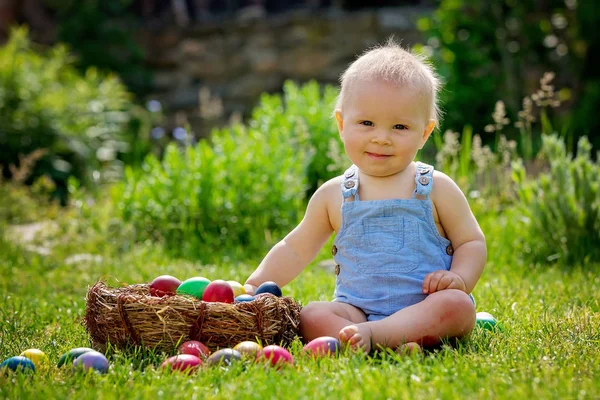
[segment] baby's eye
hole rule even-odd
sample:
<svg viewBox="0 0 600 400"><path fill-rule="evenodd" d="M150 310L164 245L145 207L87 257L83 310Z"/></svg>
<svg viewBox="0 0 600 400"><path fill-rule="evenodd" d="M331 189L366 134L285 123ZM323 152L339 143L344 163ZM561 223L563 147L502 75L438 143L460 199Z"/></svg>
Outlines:
<svg viewBox="0 0 600 400"><path fill-rule="evenodd" d="M398 124L394 126L394 129L405 130L409 128L406 125Z"/></svg>
<svg viewBox="0 0 600 400"><path fill-rule="evenodd" d="M360 124L367 126L373 126L374 124L370 121L361 121Z"/></svg>

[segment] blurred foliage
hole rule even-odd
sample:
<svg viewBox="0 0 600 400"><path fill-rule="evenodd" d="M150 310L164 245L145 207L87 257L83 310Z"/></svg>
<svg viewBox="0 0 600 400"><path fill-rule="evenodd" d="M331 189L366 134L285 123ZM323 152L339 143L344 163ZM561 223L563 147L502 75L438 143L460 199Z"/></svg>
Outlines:
<svg viewBox="0 0 600 400"><path fill-rule="evenodd" d="M147 157L141 170L127 168L124 183L115 189L113 197L125 223L131 222L139 240L150 240L165 244L173 254L206 259L219 249L245 247L248 252L262 252L277 241L298 223L303 214L307 186L306 172L309 167L314 150L311 144L310 131L302 118L289 116L286 107L299 107L295 102L299 101L298 90L293 84L286 84L287 92L294 93L286 104L280 95L263 95L247 126L237 125L213 132L210 143L203 140L196 145L180 148L175 144L168 145L161 162L153 154Z"/></svg>
<svg viewBox="0 0 600 400"><path fill-rule="evenodd" d="M29 41L26 29L18 28L12 31L10 40L0 51L0 160L5 178L12 175L10 166L20 166L20 156L29 154L38 149L44 149L47 153L39 159L25 183L31 183L44 174L50 177L56 185L56 194L64 203L66 196L66 182L71 175L85 183L93 182L108 182L121 179L123 163L141 159L149 151L149 140L146 133L150 130L151 114L132 103L132 97L116 76L105 76L92 67L82 76L73 66L73 60L65 46L58 45L46 51L35 48Z"/></svg>
<svg viewBox="0 0 600 400"><path fill-rule="evenodd" d="M58 41L67 44L76 54L78 59L75 64L82 72L92 66L102 71L117 73L131 91L139 96L146 95L150 87L151 77L150 71L144 64L144 54L142 48L136 42L134 33L140 24L139 18L132 13L131 6L134 0L112 0L108 1L92 0L77 1L73 0L43 0L45 5L56 13L58 25Z"/></svg>
<svg viewBox="0 0 600 400"><path fill-rule="evenodd" d="M600 164L591 160L591 145L586 136L580 138L577 145L577 153L575 157L566 150L564 141L556 135L544 135L542 149L540 155L549 165L549 171L544 172L534 179L528 179L522 163L517 162L513 164L515 181L518 185L518 195L522 216L521 223L526 226L526 232L520 239L524 249L524 255L534 261L544 263L558 260L565 265L574 265L592 263L600 259Z"/></svg>
<svg viewBox="0 0 600 400"><path fill-rule="evenodd" d="M445 80L445 87L441 97L446 114L442 123L443 129L459 130L469 123L475 132L481 132L488 123L487 118L493 111L494 104L489 99L502 99L506 106L506 112L510 120L516 121L521 101L545 71L556 71L559 85L568 89L561 90L557 95L561 101L572 108L567 112L561 110L562 125L574 135L584 135L593 126L598 126L597 122L589 122L589 118L600 105L600 78L597 68L591 68L591 62L599 45L600 33L596 28L599 12L597 5L590 1L556 0L541 2L530 0L522 1L510 0L474 1L466 0L442 0L433 16L418 20L418 27L427 37L427 44L416 49L432 57L439 72ZM509 125L505 134L511 139L517 139L521 132ZM533 145L535 153L540 144L540 136L536 135ZM577 105L572 104L573 99L577 100Z"/></svg>

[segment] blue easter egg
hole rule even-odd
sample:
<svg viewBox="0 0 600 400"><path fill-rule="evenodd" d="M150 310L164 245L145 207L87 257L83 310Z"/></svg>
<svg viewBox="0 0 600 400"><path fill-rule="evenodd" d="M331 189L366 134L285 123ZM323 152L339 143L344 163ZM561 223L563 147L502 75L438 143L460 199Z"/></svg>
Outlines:
<svg viewBox="0 0 600 400"><path fill-rule="evenodd" d="M29 359L25 357L21 356L16 356L14 357L10 357L0 364L0 371L5 372L9 370L17 372L35 372L35 366L33 362Z"/></svg>
<svg viewBox="0 0 600 400"><path fill-rule="evenodd" d="M104 355L96 351L91 351L83 354L76 358L73 364L75 368L82 368L87 371L87 370L92 369L100 373L105 373L108 371L109 365L108 361Z"/></svg>
<svg viewBox="0 0 600 400"><path fill-rule="evenodd" d="M253 301L254 299L255 298L251 295L247 294L243 294L238 296L234 299L234 303L247 302Z"/></svg>
<svg viewBox="0 0 600 400"><path fill-rule="evenodd" d="M264 293L269 293L274 295L278 297L282 297L282 292L278 285L274 282L270 281L268 281L263 283L256 289L255 295L261 294Z"/></svg>

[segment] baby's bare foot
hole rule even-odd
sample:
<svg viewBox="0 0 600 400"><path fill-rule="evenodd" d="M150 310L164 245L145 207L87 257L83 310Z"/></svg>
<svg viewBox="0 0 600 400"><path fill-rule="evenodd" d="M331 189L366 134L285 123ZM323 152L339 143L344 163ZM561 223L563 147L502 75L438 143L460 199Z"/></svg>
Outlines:
<svg viewBox="0 0 600 400"><path fill-rule="evenodd" d="M340 330L339 335L340 340L342 344L350 346L353 349L363 351L366 355L371 351L372 343L372 333L369 327L362 324L360 325L351 325L347 326Z"/></svg>
<svg viewBox="0 0 600 400"><path fill-rule="evenodd" d="M422 353L422 349L420 345L415 342L409 342L402 345L397 348L396 352L403 355L412 355Z"/></svg>

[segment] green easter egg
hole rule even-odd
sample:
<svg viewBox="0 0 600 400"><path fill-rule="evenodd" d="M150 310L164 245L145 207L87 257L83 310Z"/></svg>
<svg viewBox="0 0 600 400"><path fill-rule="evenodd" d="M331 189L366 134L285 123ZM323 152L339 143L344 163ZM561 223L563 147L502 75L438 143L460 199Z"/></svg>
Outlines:
<svg viewBox="0 0 600 400"><path fill-rule="evenodd" d="M65 353L61 356L57 365L59 367L61 367L66 364L71 364L76 358L85 353L88 352L94 351L93 349L84 347L79 347L81 348L74 348Z"/></svg>
<svg viewBox="0 0 600 400"><path fill-rule="evenodd" d="M176 291L177 294L185 294L193 296L201 300L205 289L211 281L209 279L202 277L195 277L186 280L180 284Z"/></svg>
<svg viewBox="0 0 600 400"><path fill-rule="evenodd" d="M497 320L490 314L486 312L480 312L476 314L476 326L485 330L492 330L501 329L501 327Z"/></svg>

